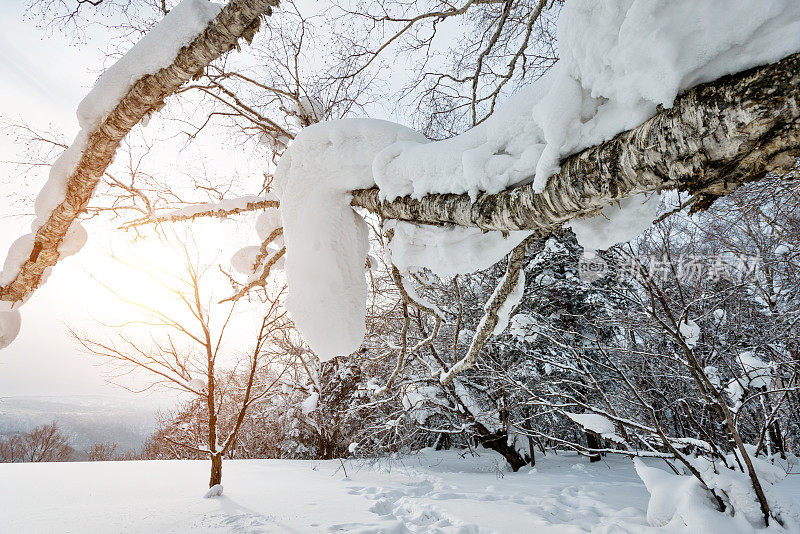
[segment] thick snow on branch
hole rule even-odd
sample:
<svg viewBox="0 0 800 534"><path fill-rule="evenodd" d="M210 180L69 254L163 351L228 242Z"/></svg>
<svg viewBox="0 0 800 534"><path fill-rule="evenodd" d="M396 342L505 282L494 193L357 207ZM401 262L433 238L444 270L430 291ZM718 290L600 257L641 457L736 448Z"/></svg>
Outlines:
<svg viewBox="0 0 800 534"><path fill-rule="evenodd" d="M279 201L270 195L265 196L245 195L245 196L226 199L215 202L191 204L156 217L137 220L122 226L125 228L169 222L177 222L209 217L224 218L241 213L279 207Z"/></svg>
<svg viewBox="0 0 800 534"><path fill-rule="evenodd" d="M530 183L540 192L558 168L561 159L643 123L656 113L658 106L670 107L680 91L727 74L776 61L800 50L800 2L766 0L755 10L749 0L606 0L574 0L565 4L558 25L560 60L544 77L515 95L489 119L459 137L432 143L407 129L377 121L332 121L302 132L286 152L278 167L285 191L291 191L292 201L282 198L282 215L288 243L287 273L290 298L287 305L305 339L323 358L355 351L362 341L365 287L363 266L367 243L363 224L344 200L348 188L377 186L383 200L404 196L419 198L432 193L463 194L497 193L515 185ZM467 258L476 247L447 246L459 242L444 230L414 231L398 223L391 248L392 261L405 267L426 267L439 272L463 272L484 267L486 262ZM601 248L630 239L634 221L637 231L655 218L656 198L643 203L634 201L600 215L604 223L574 223L591 248ZM510 251L520 241L491 234L485 239ZM491 256L503 248L491 246Z"/></svg>
<svg viewBox="0 0 800 534"><path fill-rule="evenodd" d="M769 387L772 381L774 369L773 366L758 358L753 352L747 351L739 354L738 359L741 369L744 374L740 380L749 387L757 389Z"/></svg>
<svg viewBox="0 0 800 534"><path fill-rule="evenodd" d="M32 232L17 239L11 246L0 275L0 285L7 286L17 279L26 261L36 261L42 247L41 239L37 240L37 233L51 218L55 210L67 202L70 180L76 173L88 147L90 137L127 94L135 83L145 75L152 74L170 65L180 50L192 41L220 11L220 6L204 0L182 0L163 20L99 78L94 87L79 106L77 114L81 129L72 143L51 167L48 179L36 198L35 205L36 218L32 224ZM77 253L87 241L86 231L75 218L76 212L62 238L55 246L59 258ZM0 319L0 348L7 346L16 337L20 327L19 311L1 313ZM39 277L38 284L43 283L49 274L48 268ZM9 307L11 302L4 300L4 307Z"/></svg>
<svg viewBox="0 0 800 534"><path fill-rule="evenodd" d="M220 11L221 6L206 0L184 0L168 13L159 23L99 77L92 89L80 103L77 110L77 117L81 130L71 145L52 166L48 180L36 198L35 209L37 220L34 224L34 231L45 222L55 208L65 200L68 180L75 170L86 146L89 136L119 103L136 81L149 74L153 74L172 63L180 49L190 43Z"/></svg>
<svg viewBox="0 0 800 534"><path fill-rule="evenodd" d="M624 443L624 441L616 432L616 427L614 423L606 417L599 414L589 413L574 413L564 412L565 415L587 431L593 432L616 443Z"/></svg>
<svg viewBox="0 0 800 534"><path fill-rule="evenodd" d="M137 80L148 74L153 74L172 63L180 49L190 43L219 13L221 5L204 0L182 0L178 5L171 9L167 15L116 62L99 77L92 89L78 106L77 115L81 128L88 131L96 127L126 94Z"/></svg>
<svg viewBox="0 0 800 534"><path fill-rule="evenodd" d="M680 90L758 65L775 61L800 49L800 3L774 0L760 3L756 10L750 0L613 0L605 1L579 0L565 3L558 25L559 62L540 80L517 93L489 119L458 137L435 143L400 142L382 151L375 159L375 180L384 199L406 196L417 198L433 193L496 193L513 185L533 180L537 191L541 191L564 157L611 138L618 133L636 126L655 114L658 105L670 107Z"/></svg>
<svg viewBox="0 0 800 534"><path fill-rule="evenodd" d="M76 220L84 211L100 179L112 160L121 141L135 125L164 105L164 99L174 93L183 83L200 74L207 65L235 47L241 38L251 41L260 24L260 17L277 4L277 0L232 0L222 9L206 0L185 0L153 29L151 36L138 44L101 78L79 111L79 121L82 127L74 142L54 164L47 182L37 198L35 209L37 217L32 224L33 233L22 237L13 244L0 275L0 299L4 313L16 303L24 302L47 277L53 266L64 256L77 253L87 236ZM18 329L18 317L5 315L0 320L0 349L10 343Z"/></svg>

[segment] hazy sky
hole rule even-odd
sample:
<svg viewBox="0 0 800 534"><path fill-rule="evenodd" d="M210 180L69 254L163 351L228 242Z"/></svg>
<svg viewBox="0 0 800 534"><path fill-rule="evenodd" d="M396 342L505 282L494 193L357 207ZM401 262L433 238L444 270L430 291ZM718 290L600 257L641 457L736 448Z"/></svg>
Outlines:
<svg viewBox="0 0 800 534"><path fill-rule="evenodd" d="M89 242L81 253L58 264L49 280L22 308L22 327L20 335L10 347L0 351L0 396L21 395L126 394L123 390L106 383L106 370L90 357L80 352L68 334L66 325L76 328L97 328L95 320L122 321L130 308L104 288L99 281L130 297L158 303L161 289L146 273L155 271L171 253L159 243L151 240L130 245L131 236L89 221ZM78 132L75 109L96 78L103 64L104 34L89 34L86 44L77 47L65 36L56 32L47 34L25 19L23 2L0 2L0 117L14 121L22 120L39 128L50 125L70 139ZM14 239L30 231L32 207L21 200L27 196L30 201L46 180L47 170L21 177L13 165L2 163L0 170L0 263ZM254 233L240 222L224 229L206 227L204 235L212 238L224 231L232 231L245 239L238 244L226 235L216 250L221 259L229 257L232 251L255 240ZM21 159L21 151L7 131L0 130L0 160L6 162ZM136 268L127 267L109 257L110 251L122 257ZM177 156L172 156L169 164L177 164Z"/></svg>
<svg viewBox="0 0 800 534"><path fill-rule="evenodd" d="M58 33L46 38L31 22L23 22L23 2L0 2L0 115L11 121L22 119L40 126L51 124L59 130L72 135L78 130L73 110L96 75L89 70L96 67L101 54L68 45L67 39ZM65 262L62 268L56 269L50 282L25 306L22 330L14 345L0 352L0 395L98 393L108 391L98 371L85 356L78 355L68 340L55 310L70 310L70 304L81 302L81 289L87 278L74 259ZM0 254L3 258L10 243L18 236L29 231L30 217L18 217L25 208L17 202L11 206L9 193L34 193L46 175L33 176L26 180L20 178L9 165L2 165L0 179ZM19 158L19 147L14 144L6 130L0 133L0 159L13 161Z"/></svg>

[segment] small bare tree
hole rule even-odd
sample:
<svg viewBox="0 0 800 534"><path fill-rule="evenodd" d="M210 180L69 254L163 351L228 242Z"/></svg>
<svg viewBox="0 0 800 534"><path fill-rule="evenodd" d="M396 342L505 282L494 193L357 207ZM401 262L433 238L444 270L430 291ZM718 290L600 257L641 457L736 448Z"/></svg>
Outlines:
<svg viewBox="0 0 800 534"><path fill-rule="evenodd" d="M98 442L91 445L85 450L88 461L110 461L118 459L118 455L116 453L117 443L105 442Z"/></svg>
<svg viewBox="0 0 800 534"><path fill-rule="evenodd" d="M144 371L154 380L150 386L163 385L191 395L193 421L205 434L202 442L182 438L182 434L163 434L163 440L211 459L210 489L220 485L222 478L222 460L233 448L249 407L267 394L276 382L274 378L263 384L260 378L264 367L269 367L271 362L264 360L264 348L273 336L287 326L286 312L280 306L279 296L268 300L266 312L257 331L252 349L246 358L230 358L228 367L222 363L224 357L223 341L234 317L236 303L212 305L205 298L203 279L205 272L196 267L186 251L185 277L178 278L181 288L170 288L191 318L186 321L167 314L155 307L137 304L149 317L151 347L144 349L140 340L120 331L107 342L71 330L72 335L88 353L119 364L124 372L135 368ZM215 318L218 305L223 310L219 321ZM242 373L237 369L245 361L247 369ZM222 492L221 485L213 495Z"/></svg>

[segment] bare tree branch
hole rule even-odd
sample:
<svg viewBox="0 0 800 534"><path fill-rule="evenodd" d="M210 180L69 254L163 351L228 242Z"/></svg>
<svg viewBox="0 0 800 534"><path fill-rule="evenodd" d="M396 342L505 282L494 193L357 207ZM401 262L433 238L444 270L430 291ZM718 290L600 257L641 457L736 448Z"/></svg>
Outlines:
<svg viewBox="0 0 800 534"><path fill-rule="evenodd" d="M118 104L89 136L89 140L75 169L68 178L65 198L36 233L33 251L13 280L5 286L0 287L0 301L22 301L37 288L46 269L55 265L59 259L58 248L72 224L86 209L89 201L106 169L111 162L122 140L144 117L163 106L165 98L176 92L181 85L200 74L207 65L238 45L239 38L243 38L250 42L260 26L260 16L271 13L278 0L232 0L194 41L180 51L171 65L138 80Z"/></svg>

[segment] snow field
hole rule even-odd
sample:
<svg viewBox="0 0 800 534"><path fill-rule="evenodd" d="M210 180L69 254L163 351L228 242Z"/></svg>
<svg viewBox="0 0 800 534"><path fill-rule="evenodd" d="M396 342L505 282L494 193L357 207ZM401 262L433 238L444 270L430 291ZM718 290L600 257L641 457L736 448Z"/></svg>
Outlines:
<svg viewBox="0 0 800 534"><path fill-rule="evenodd" d="M473 458L468 451L428 451L392 460L345 460L346 478L338 461L254 460L226 460L223 465L224 495L205 499L209 461L155 461L0 465L0 518L0 533L186 532L309 533L323 532L378 533L535 533L540 534L698 532L672 524L662 528L649 527L647 520L648 493L629 459L608 457L594 465L572 453L539 455L536 468L525 467L518 473L508 472L501 457L485 450ZM800 480L795 475L775 486L795 500L800 499ZM664 470L663 463L646 459L646 465Z"/></svg>

